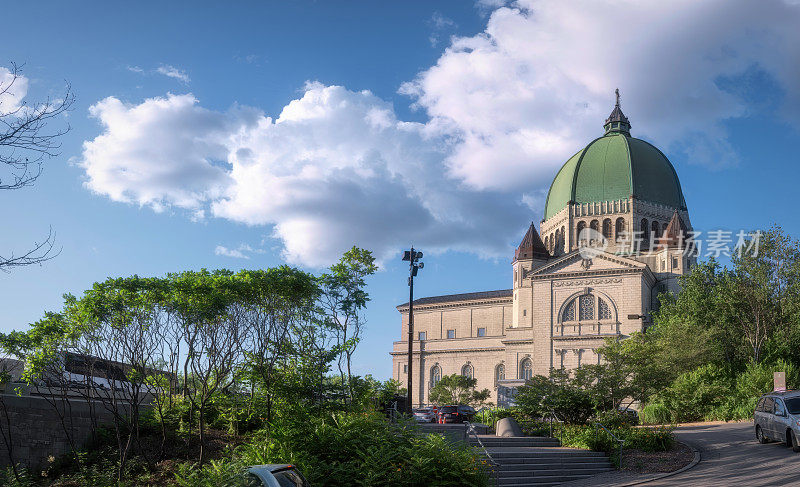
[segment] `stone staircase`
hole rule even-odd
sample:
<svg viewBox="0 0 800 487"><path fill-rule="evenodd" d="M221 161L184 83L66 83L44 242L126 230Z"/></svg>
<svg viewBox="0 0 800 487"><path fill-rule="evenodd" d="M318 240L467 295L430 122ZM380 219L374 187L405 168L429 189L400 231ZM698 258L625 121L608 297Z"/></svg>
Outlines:
<svg viewBox="0 0 800 487"><path fill-rule="evenodd" d="M604 453L560 447L559 439L543 437L498 437L491 435L479 435L481 442L498 466L498 478L499 486L536 487L556 486L561 483L582 479L611 470L612 466ZM471 436L470 443L477 447L477 441Z"/></svg>

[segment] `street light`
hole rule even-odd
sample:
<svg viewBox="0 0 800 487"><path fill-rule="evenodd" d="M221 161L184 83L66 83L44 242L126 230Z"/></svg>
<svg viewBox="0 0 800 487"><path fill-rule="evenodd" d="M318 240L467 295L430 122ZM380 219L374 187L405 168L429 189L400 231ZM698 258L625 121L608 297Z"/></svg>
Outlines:
<svg viewBox="0 0 800 487"><path fill-rule="evenodd" d="M418 261L423 257L423 252L414 250L413 245L410 251L405 251L402 260L409 262L409 276L408 280L409 292L409 310L408 333L408 353L407 376L407 395L406 410L410 415L412 412L412 390L413 348L413 279L417 274L419 269L424 268L424 263Z"/></svg>

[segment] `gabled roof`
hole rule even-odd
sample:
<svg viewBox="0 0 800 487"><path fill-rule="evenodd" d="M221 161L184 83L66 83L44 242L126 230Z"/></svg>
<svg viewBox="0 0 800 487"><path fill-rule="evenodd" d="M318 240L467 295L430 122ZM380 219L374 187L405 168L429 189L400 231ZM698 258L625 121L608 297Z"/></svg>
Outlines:
<svg viewBox="0 0 800 487"><path fill-rule="evenodd" d="M514 290L508 289L506 290L501 290L477 292L456 294L419 298L414 300L414 305L426 305L460 301L479 300L502 298L511 298ZM409 303L407 302L397 306L398 309L407 308Z"/></svg>
<svg viewBox="0 0 800 487"><path fill-rule="evenodd" d="M551 276L557 273L557 270L575 261L583 260L579 250L574 250L552 261L525 274L525 278L536 276ZM600 259L612 262L620 267L620 269L639 269L643 270L649 267L645 263L626 257L606 252L599 252L592 259Z"/></svg>
<svg viewBox="0 0 800 487"><path fill-rule="evenodd" d="M529 259L537 258L538 259L546 259L550 257L550 255L543 243L538 233L535 228L533 221L518 247L515 251L514 260Z"/></svg>
<svg viewBox="0 0 800 487"><path fill-rule="evenodd" d="M675 210L669 222L657 243L658 247L681 248L685 247L685 241L690 238L690 232L680 216L677 210Z"/></svg>

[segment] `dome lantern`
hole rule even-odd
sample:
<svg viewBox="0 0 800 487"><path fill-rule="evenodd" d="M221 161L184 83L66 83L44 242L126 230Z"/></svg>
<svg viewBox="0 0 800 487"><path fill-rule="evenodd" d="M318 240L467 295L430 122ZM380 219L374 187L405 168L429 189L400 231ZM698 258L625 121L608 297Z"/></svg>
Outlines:
<svg viewBox="0 0 800 487"><path fill-rule="evenodd" d="M615 89L616 99L616 103L614 108L609 116L606 120L604 125L605 133L608 134L614 132L620 132L629 135L631 126L628 119L621 110L619 89Z"/></svg>

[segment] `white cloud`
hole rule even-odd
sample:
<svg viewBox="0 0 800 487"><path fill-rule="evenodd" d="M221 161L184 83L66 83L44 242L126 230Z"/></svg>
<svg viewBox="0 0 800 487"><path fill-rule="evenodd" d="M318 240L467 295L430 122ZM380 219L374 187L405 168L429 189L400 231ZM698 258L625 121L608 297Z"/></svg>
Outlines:
<svg viewBox="0 0 800 487"><path fill-rule="evenodd" d="M752 95L723 89L721 81L738 83L755 68L770 77L781 91L780 109L788 121L800 115L800 35L800 9L777 0L760 2L680 1L670 3L597 0L554 2L519 0L513 8L499 8L491 14L484 34L454 39L437 62L401 89L431 118L424 124L399 120L391 104L368 92L312 83L274 119L254 108L236 107L226 112L203 109L192 95L171 95L129 105L112 96L93 105L90 112L102 123L103 133L85 144L81 163L90 189L111 199L161 209L184 208L191 219L214 217L271 228L288 261L323 267L354 244L371 249L382 259L412 242L428 251L460 250L485 255L505 255L528 221L540 219L544 195L558 165L602 132L602 123L613 105L613 89L622 89L623 108L632 121L634 135L648 137L663 148L685 152L698 163L722 166L735 157L724 122L750 113Z"/></svg>
<svg viewBox="0 0 800 487"><path fill-rule="evenodd" d="M14 112L18 110L22 107L23 100L27 94L29 81L27 77L18 74L15 80L12 71L4 67L0 66L0 94L0 114L6 114Z"/></svg>
<svg viewBox="0 0 800 487"><path fill-rule="evenodd" d="M234 258L245 259L250 259L249 253L262 253L256 251L247 244L242 244L237 248L228 248L224 246L218 244L215 248L215 255Z"/></svg>
<svg viewBox="0 0 800 487"><path fill-rule="evenodd" d="M190 81L190 79L186 72L175 67L170 65L160 65L156 70L156 72L165 76L176 79L188 84Z"/></svg>
<svg viewBox="0 0 800 487"><path fill-rule="evenodd" d="M513 8L501 8L493 12L483 34L455 39L435 65L419 74L418 78L402 87L432 118L431 124L452 132L461 140L447 160L451 175L478 189L492 188L510 191L546 185L558 165L593 138L602 134L601 124L613 105L613 89L621 88L625 113L631 118L634 135L648 137L666 149L685 150L695 162L721 167L736 159L723 122L749 113L745 99L719 88L717 81L740 77L753 68L765 71L785 92L784 107L795 116L800 112L800 91L796 82L800 71L800 10L779 0L756 2L716 0L703 1L681 0L675 2L590 0L560 1L518 0Z"/></svg>
<svg viewBox="0 0 800 487"><path fill-rule="evenodd" d="M324 267L354 244L372 249L379 258L386 258L407 242L424 243L430 251L452 248L494 255L506 249L511 234L518 231L530 214L518 196L466 192L444 174L442 160L448 149L448 139L425 125L397 120L391 105L367 91L352 92L341 87L309 84L303 96L286 105L276 120L251 109L241 108L227 112L203 110L192 95L174 95L146 100L137 106L110 97L92 106L91 112L104 126L103 134L85 144L82 162L89 188L114 200L148 206L158 211L172 206L190 209L193 216L208 208L210 215L252 225L272 225L274 237L281 241L288 261Z"/></svg>
<svg viewBox="0 0 800 487"><path fill-rule="evenodd" d="M138 66L132 65L134 66L127 66L126 69L131 72L139 74L144 74L144 69Z"/></svg>

